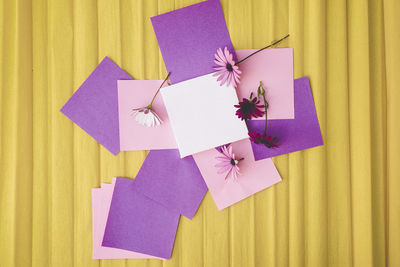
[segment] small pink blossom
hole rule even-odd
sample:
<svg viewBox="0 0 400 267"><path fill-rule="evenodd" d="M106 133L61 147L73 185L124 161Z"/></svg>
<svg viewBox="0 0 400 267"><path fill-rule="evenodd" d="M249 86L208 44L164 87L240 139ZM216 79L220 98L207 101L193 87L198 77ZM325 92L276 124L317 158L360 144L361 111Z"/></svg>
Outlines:
<svg viewBox="0 0 400 267"><path fill-rule="evenodd" d="M241 83L240 82L240 76L241 72L233 59L233 56L229 51L227 47L225 47L223 52L221 48L218 49L216 55L215 53L215 58L214 63L218 65L218 67L213 67L216 71L214 75L212 76L218 76L218 77L217 81L221 81L220 85L223 86L226 82L228 86L232 85L236 88L237 84Z"/></svg>
<svg viewBox="0 0 400 267"><path fill-rule="evenodd" d="M235 154L233 152L232 145L227 148L228 147L224 146L220 149L222 150L221 155L215 158L219 161L221 161L214 166L220 169L218 171L217 173L220 174L226 173L225 179L226 179L231 176L231 179L236 180L238 176L240 174L238 165L241 160L244 158L238 159L235 158Z"/></svg>

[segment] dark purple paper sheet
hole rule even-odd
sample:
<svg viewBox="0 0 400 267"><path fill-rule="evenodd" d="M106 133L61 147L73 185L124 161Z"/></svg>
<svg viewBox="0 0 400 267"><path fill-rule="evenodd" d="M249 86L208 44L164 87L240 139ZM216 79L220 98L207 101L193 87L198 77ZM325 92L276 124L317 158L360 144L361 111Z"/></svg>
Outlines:
<svg viewBox="0 0 400 267"><path fill-rule="evenodd" d="M304 77L294 80L294 97L295 119L289 119L269 120L267 128L268 130L268 135L279 137L279 148L268 148L263 145L251 143L255 160L259 160L293 152L310 148L323 145L322 137L311 90L308 78ZM264 132L265 121L261 120L249 120L247 124L249 131L256 131L260 133Z"/></svg>
<svg viewBox="0 0 400 267"><path fill-rule="evenodd" d="M218 48L222 48L227 47L231 53L235 55L223 13L221 5L219 0L209 0L153 17L151 19L158 42L167 70L171 72L170 81L175 83L208 74L214 71L213 67L217 65L214 62L214 55Z"/></svg>
<svg viewBox="0 0 400 267"><path fill-rule="evenodd" d="M129 250L167 259L171 257L180 214L173 212L156 202L136 191L134 180L117 177L110 208L102 245L108 247Z"/></svg>
<svg viewBox="0 0 400 267"><path fill-rule="evenodd" d="M154 150L150 151L137 175L135 179L137 190L143 194L174 212L180 213L190 219L193 218L203 198L207 191L207 187L193 158L190 156L181 159L178 150L173 149L169 150Z"/></svg>
<svg viewBox="0 0 400 267"><path fill-rule="evenodd" d="M117 80L131 80L132 78L109 58L105 57L102 61L60 110L65 115L112 153L116 155L120 152L118 113L118 99Z"/></svg>

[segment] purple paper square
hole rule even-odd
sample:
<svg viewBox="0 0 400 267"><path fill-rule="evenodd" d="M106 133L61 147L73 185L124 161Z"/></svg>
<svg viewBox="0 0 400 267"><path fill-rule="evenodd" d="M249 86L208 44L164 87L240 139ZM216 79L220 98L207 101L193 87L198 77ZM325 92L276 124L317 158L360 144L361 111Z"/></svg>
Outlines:
<svg viewBox="0 0 400 267"><path fill-rule="evenodd" d="M236 59L233 47L226 24L221 5L219 0L209 0L156 16L151 18L152 23L167 70L171 72L170 81L175 83L208 74L214 71L214 55L218 48L223 48L226 46Z"/></svg>
<svg viewBox="0 0 400 267"><path fill-rule="evenodd" d="M148 197L164 206L172 211L179 213L190 219L193 218L204 196L207 191L207 187L195 162L192 155L181 159L178 150L154 150L150 151L137 175L135 179L137 190Z"/></svg>
<svg viewBox="0 0 400 267"><path fill-rule="evenodd" d="M160 204L137 192L134 180L117 177L103 240L102 245L108 247L129 250L167 259L171 257L180 214L171 211Z"/></svg>
<svg viewBox="0 0 400 267"><path fill-rule="evenodd" d="M118 97L117 80L132 80L132 78L109 58L105 57L102 61L60 110L65 115L112 153L116 155L120 152L118 113Z"/></svg>
<svg viewBox="0 0 400 267"><path fill-rule="evenodd" d="M323 145L323 141L317 116L309 81L307 77L305 77L294 80L294 99L295 119L286 119L268 120L268 135L279 137L279 148L268 148L261 144L256 144L252 143L252 147L255 160L259 160L293 152L310 148ZM264 131L265 121L259 120L251 120L246 123L250 132L255 131L261 133Z"/></svg>

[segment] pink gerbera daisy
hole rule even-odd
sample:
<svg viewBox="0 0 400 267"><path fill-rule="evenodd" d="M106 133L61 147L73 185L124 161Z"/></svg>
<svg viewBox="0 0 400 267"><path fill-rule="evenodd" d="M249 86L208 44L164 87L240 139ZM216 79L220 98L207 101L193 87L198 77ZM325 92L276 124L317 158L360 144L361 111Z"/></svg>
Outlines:
<svg viewBox="0 0 400 267"><path fill-rule="evenodd" d="M237 84L241 83L240 82L240 76L241 72L233 59L233 56L229 51L227 47L225 47L223 52L221 48L220 47L217 51L214 62L219 66L214 68L216 71L214 75L212 76L219 76L217 80L217 81L221 81L220 85L222 86L223 84L227 83L228 86L231 85L236 88Z"/></svg>
<svg viewBox="0 0 400 267"><path fill-rule="evenodd" d="M225 47L223 52L221 48L218 48L217 52L214 56L216 57L214 61L218 66L213 68L217 71L213 76L219 76L217 81L221 81L221 86L227 83L228 86L232 84L235 88L240 82L240 76L241 72L239 69L238 65L242 62L246 60L256 54L268 48L273 47L289 37L289 34L279 40L274 42L252 53L246 57L237 62L233 61L233 55L229 51L227 47Z"/></svg>
<svg viewBox="0 0 400 267"><path fill-rule="evenodd" d="M238 175L240 175L238 165L240 161L244 159L245 158L237 159L236 160L235 155L233 152L232 145L227 148L228 147L224 146L221 149L221 155L215 158L221 163L216 164L215 167L219 168L218 172L216 173L221 174L226 173L225 179L229 178L230 177L234 180L236 180Z"/></svg>

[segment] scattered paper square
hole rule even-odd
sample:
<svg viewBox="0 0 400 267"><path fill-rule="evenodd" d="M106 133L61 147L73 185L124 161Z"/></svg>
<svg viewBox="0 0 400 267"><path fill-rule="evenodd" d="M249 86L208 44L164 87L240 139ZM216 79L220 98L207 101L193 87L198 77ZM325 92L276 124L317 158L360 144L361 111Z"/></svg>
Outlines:
<svg viewBox="0 0 400 267"><path fill-rule="evenodd" d="M102 246L117 248L147 254L166 259L170 259L172 252L180 214L171 211L160 204L137 192L134 180L117 177L103 240Z"/></svg>
<svg viewBox="0 0 400 267"><path fill-rule="evenodd" d="M230 52L234 54L233 48L225 20L222 8L219 0L205 1L153 17L151 19L153 26L166 68L171 74L170 79L172 83L175 83L190 79L210 73L214 71L214 55L217 51L217 49L227 47Z"/></svg>
<svg viewBox="0 0 400 267"><path fill-rule="evenodd" d="M266 95L270 105L268 112L268 119L294 119L294 100L293 65L293 48L278 48L276 49L267 49L258 53L239 64L239 67L242 72L241 77L241 81L238 87L238 96L241 101L244 98L249 98L253 91L253 96L257 97L257 89L261 80L266 90ZM249 50L236 50L238 61L256 51L254 48ZM265 116L255 119L258 120L265 120Z"/></svg>
<svg viewBox="0 0 400 267"><path fill-rule="evenodd" d="M150 259L156 257L131 251L101 246L102 242L110 206L115 184L115 178L112 184L102 184L102 188L92 188L92 213L93 235L93 259L105 259L134 258L146 258Z"/></svg>
<svg viewBox="0 0 400 267"><path fill-rule="evenodd" d="M161 94L157 95L153 103L153 109L161 119L162 121L161 125L154 127L149 127L141 125L135 121L135 117L130 114L132 109L144 107L148 105L159 87L163 81L159 80L123 80L118 82L118 100L120 136L120 143L121 151L143 150L158 149L168 149L177 148L165 106L162 99Z"/></svg>
<svg viewBox="0 0 400 267"><path fill-rule="evenodd" d="M233 106L239 102L234 87L225 85L221 86L217 79L210 74L200 77L162 88L161 92L170 120L171 125L180 153L181 157L183 157L229 143L237 141L248 137L246 124L235 115L236 108Z"/></svg>
<svg viewBox="0 0 400 267"><path fill-rule="evenodd" d="M112 153L117 156L120 150L119 134L118 115L118 101L117 80L129 80L133 79L109 58L106 56L85 81L60 110L65 115Z"/></svg>
<svg viewBox="0 0 400 267"><path fill-rule="evenodd" d="M241 175L240 175L236 181L231 179L225 179L226 174L218 174L219 169L215 166L218 162L215 158L221 154L216 148L192 155L200 170L219 211L234 204L256 193L281 181L281 178L271 159L267 159L260 161L255 161L252 151L249 139L245 139L231 144L234 153L237 158L244 158L239 165Z"/></svg>
<svg viewBox="0 0 400 267"><path fill-rule="evenodd" d="M261 144L256 144L252 143L252 147L255 159L259 160L310 148L323 145L323 141L317 115L309 82L308 77L305 77L294 80L295 119L279 120L268 120L268 135L274 136L279 139L278 148L270 149ZM262 133L265 125L265 121L255 120L251 120L247 122L249 131L254 131Z"/></svg>
<svg viewBox="0 0 400 267"><path fill-rule="evenodd" d="M153 200L161 204L167 208L183 215L190 219L193 218L204 196L207 191L207 187L196 164L191 156L181 159L178 150L151 150L148 155L135 179L136 187L138 191Z"/></svg>

